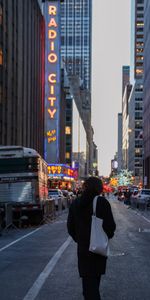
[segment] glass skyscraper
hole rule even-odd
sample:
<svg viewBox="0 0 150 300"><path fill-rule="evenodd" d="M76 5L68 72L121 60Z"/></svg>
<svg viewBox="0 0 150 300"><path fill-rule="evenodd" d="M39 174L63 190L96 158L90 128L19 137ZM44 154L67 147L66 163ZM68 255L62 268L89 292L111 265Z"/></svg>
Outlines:
<svg viewBox="0 0 150 300"><path fill-rule="evenodd" d="M148 188L150 188L150 53L150 6L150 2L149 0L145 0L144 22L144 86L143 107L143 130L144 150L144 185Z"/></svg>
<svg viewBox="0 0 150 300"><path fill-rule="evenodd" d="M133 171L133 175L135 176L135 183L137 184L142 181L143 177L143 74L144 54L143 56L144 50L144 0L132 0L131 3L132 4L131 11L131 54L130 79L133 86L129 101L129 170Z"/></svg>
<svg viewBox="0 0 150 300"><path fill-rule="evenodd" d="M62 21L61 30L61 49L62 59L65 65L68 75L78 75L80 79L80 85L82 89L86 89L91 90L91 31L92 9L92 5L91 0L65 0L61 4L61 23Z"/></svg>
<svg viewBox="0 0 150 300"><path fill-rule="evenodd" d="M91 169L92 138L91 117L91 50L92 16L92 0L65 0L61 2L61 55L62 61L68 76L71 87L71 91L85 129L87 138L87 156L88 168ZM70 102L72 100L67 100Z"/></svg>

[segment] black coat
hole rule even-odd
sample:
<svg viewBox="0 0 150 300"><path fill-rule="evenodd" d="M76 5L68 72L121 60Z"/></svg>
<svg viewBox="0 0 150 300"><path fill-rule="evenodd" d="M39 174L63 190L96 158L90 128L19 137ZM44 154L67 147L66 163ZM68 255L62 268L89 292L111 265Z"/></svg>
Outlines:
<svg viewBox="0 0 150 300"><path fill-rule="evenodd" d="M81 277L88 276L98 276L105 273L106 268L106 264L107 258L98 254L95 254L89 251L90 234L91 226L91 219L93 208L93 200L95 195L90 195L83 192L83 195L75 200L71 205L69 211L67 223L68 232L71 236L78 246L78 265L79 273ZM116 227L109 202L103 197L99 196L97 201L96 216L103 219L103 228L109 238L112 238Z"/></svg>

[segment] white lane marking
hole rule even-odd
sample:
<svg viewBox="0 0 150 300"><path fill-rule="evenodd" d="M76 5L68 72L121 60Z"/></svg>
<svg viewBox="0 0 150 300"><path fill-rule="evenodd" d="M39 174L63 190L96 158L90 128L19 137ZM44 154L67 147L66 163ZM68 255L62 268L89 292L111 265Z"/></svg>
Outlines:
<svg viewBox="0 0 150 300"><path fill-rule="evenodd" d="M130 211L136 215L137 215L141 217L149 223L150 223L150 219L147 218L143 215L138 212L139 211L134 210L130 207L127 207L132 209Z"/></svg>
<svg viewBox="0 0 150 300"><path fill-rule="evenodd" d="M133 211L135 214L141 217L149 223L150 223L150 220L141 214L135 211Z"/></svg>
<svg viewBox="0 0 150 300"><path fill-rule="evenodd" d="M68 237L67 239L58 250L55 254L50 260L44 269L40 274L32 286L29 290L26 295L23 299L24 300L34 300L37 296L43 285L50 274L63 253L70 243L72 239L70 238L72 237Z"/></svg>
<svg viewBox="0 0 150 300"><path fill-rule="evenodd" d="M6 249L18 242L33 234L41 229L41 227L37 229L21 237L16 240L1 248L0 247L0 252L1 252Z"/></svg>
<svg viewBox="0 0 150 300"><path fill-rule="evenodd" d="M144 216L142 216L143 218L144 219L148 222L150 223L150 220L148 219Z"/></svg>
<svg viewBox="0 0 150 300"><path fill-rule="evenodd" d="M126 254L124 253L110 253L109 257L110 256L114 256L112 257L120 256L124 256Z"/></svg>
<svg viewBox="0 0 150 300"><path fill-rule="evenodd" d="M150 233L150 229L144 228L145 229L139 228L139 232Z"/></svg>

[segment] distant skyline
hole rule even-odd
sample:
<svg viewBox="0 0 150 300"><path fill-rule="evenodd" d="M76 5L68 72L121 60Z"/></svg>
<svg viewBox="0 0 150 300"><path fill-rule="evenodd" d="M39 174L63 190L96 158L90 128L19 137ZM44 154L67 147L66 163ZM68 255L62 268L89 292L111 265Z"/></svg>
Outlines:
<svg viewBox="0 0 150 300"><path fill-rule="evenodd" d="M94 129L94 140L98 148L98 157L99 161L98 168L101 175L109 175L111 170L111 162L117 150L117 138L118 130L117 117L119 112L121 112L122 88L122 65L130 65L130 53L131 11L131 0L93 0L93 26L92 33L93 37L92 42L92 125Z"/></svg>

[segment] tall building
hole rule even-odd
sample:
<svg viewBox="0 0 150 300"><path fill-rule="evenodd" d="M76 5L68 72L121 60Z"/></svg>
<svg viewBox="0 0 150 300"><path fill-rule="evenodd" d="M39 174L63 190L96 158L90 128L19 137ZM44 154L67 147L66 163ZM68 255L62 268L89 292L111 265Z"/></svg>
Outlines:
<svg viewBox="0 0 150 300"><path fill-rule="evenodd" d="M64 0L61 5L61 20L62 24L61 29L61 50L62 58L65 64L68 75L75 75L79 77L80 81L80 85L82 89L91 90L91 38L92 4L92 0Z"/></svg>
<svg viewBox="0 0 150 300"><path fill-rule="evenodd" d="M124 93L125 87L126 85L130 83L130 66L123 66L122 69L122 98Z"/></svg>
<svg viewBox="0 0 150 300"><path fill-rule="evenodd" d="M145 43L144 52L144 90L143 109L144 109L143 114L143 128L144 148L144 185L149 188L150 188L150 55L149 57L150 49L150 30L149 32L150 24L150 1L146 0L145 1L144 24L144 45Z"/></svg>
<svg viewBox="0 0 150 300"><path fill-rule="evenodd" d="M123 148L127 146L124 145L124 132L127 125L126 119L128 115L128 111L126 114L126 105L128 105L129 90L130 80L130 66L123 66L122 69L122 112L120 113L118 113L118 144L117 159L118 165L117 170L119 173L124 166L125 164L125 160L124 162L125 157L123 151L124 151Z"/></svg>
<svg viewBox="0 0 150 300"><path fill-rule="evenodd" d="M135 183L138 184L143 181L143 139L142 135L143 127L143 70L144 58L143 54L144 48L144 0L133 0L131 10L131 57L130 76L130 80L133 87L130 97L129 102L129 126L128 130L129 134L128 139L129 143L128 158L128 166L130 171L132 171L135 178Z"/></svg>
<svg viewBox="0 0 150 300"><path fill-rule="evenodd" d="M132 87L132 85L128 84L125 87L124 93L122 101L122 165L123 169L128 169L129 151L128 153L129 147L129 99Z"/></svg>
<svg viewBox="0 0 150 300"><path fill-rule="evenodd" d="M64 0L61 4L61 54L62 60L65 65L71 87L71 91L81 118L83 122L84 127L86 131L87 139L87 156L88 165L89 172L92 168L92 154L93 140L91 124L91 33L92 11L92 0Z"/></svg>
<svg viewBox="0 0 150 300"><path fill-rule="evenodd" d="M144 0L132 0L131 3L131 63L130 68L131 72L130 73L130 78L132 84L136 79L143 79L143 67L144 59L143 55L144 47Z"/></svg>
<svg viewBox="0 0 150 300"><path fill-rule="evenodd" d="M120 172L122 168L122 113L118 113L118 149L117 153L118 153L117 157L118 167L118 172Z"/></svg>
<svg viewBox="0 0 150 300"><path fill-rule="evenodd" d="M11 0L8 1L0 0L0 83L0 145L20 145L36 149L43 156L44 113L44 30L44 20L37 0L30 1L18 0L15 1Z"/></svg>
<svg viewBox="0 0 150 300"><path fill-rule="evenodd" d="M128 159L129 163L129 170L134 172L133 173L134 177L135 175L135 184L138 184L143 181L143 85L137 83L137 80L136 83L133 87L130 97L129 102L129 152L128 150L129 155Z"/></svg>

